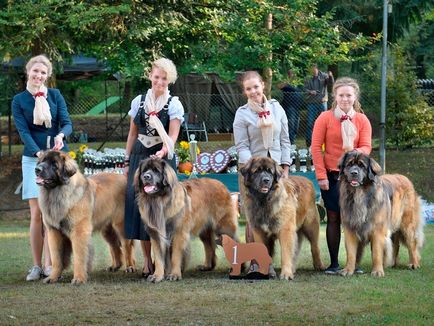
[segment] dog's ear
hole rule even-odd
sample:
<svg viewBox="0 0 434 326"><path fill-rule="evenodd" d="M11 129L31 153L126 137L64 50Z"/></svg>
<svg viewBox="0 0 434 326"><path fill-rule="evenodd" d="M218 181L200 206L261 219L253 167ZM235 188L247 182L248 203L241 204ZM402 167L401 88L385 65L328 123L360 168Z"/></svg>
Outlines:
<svg viewBox="0 0 434 326"><path fill-rule="evenodd" d="M273 175L274 177L274 181L277 183L282 176L283 174L283 169L278 163L274 161L274 171Z"/></svg>
<svg viewBox="0 0 434 326"><path fill-rule="evenodd" d="M382 171L381 167L373 158L369 158L368 163L367 172L368 170L368 177L370 181L376 182L377 181L377 177L381 172Z"/></svg>
<svg viewBox="0 0 434 326"><path fill-rule="evenodd" d="M140 193L140 192L143 187L142 181L140 177L140 175L141 175L144 163L143 159L142 161L140 161L139 165L135 172L133 180L133 183L135 191L136 194Z"/></svg>
<svg viewBox="0 0 434 326"><path fill-rule="evenodd" d="M63 167L60 173L60 177L62 182L66 184L67 183L69 182L69 178L76 174L78 170L78 167L77 162L66 154L61 153L61 158L63 161Z"/></svg>
<svg viewBox="0 0 434 326"><path fill-rule="evenodd" d="M251 159L244 164L240 164L240 168L239 171L244 178L246 178L250 170L252 165L253 159Z"/></svg>
<svg viewBox="0 0 434 326"><path fill-rule="evenodd" d="M349 159L350 152L346 152L340 159L338 163L338 167L339 171L338 180L344 172L344 171L346 164L348 157Z"/></svg>
<svg viewBox="0 0 434 326"><path fill-rule="evenodd" d="M165 160L161 160L162 168L162 181L163 185L168 187L169 189L173 189L173 188L178 181L178 179L175 171Z"/></svg>

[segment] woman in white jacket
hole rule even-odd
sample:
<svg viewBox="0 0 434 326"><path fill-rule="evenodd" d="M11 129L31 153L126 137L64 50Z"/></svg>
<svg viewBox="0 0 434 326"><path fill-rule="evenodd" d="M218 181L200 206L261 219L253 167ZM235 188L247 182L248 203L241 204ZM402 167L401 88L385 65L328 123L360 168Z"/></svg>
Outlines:
<svg viewBox="0 0 434 326"><path fill-rule="evenodd" d="M242 75L241 82L243 91L247 98L247 103L237 109L233 125L235 143L238 155L238 162L241 166L247 162L251 157L257 156L270 157L282 166L283 170L282 178L288 177L289 167L291 163L290 150L290 143L288 129L288 121L284 110L277 100L272 99L268 101L264 93L264 83L260 74L255 71L247 71ZM254 239L248 223L246 226L246 241L251 243ZM239 176L239 185L242 201L245 193L244 185L241 174ZM258 265L252 262L250 267L250 271L256 271Z"/></svg>

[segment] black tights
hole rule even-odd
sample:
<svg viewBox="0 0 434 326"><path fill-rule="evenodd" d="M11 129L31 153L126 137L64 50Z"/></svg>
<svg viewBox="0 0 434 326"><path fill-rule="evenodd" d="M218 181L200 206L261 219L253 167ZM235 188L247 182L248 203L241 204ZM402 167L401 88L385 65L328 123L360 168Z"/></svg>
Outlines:
<svg viewBox="0 0 434 326"><path fill-rule="evenodd" d="M338 267L339 263L338 264L338 259L339 249L341 237L340 214L333 211L327 210L327 219L326 236L328 248L330 256L330 260L331 262L330 267Z"/></svg>

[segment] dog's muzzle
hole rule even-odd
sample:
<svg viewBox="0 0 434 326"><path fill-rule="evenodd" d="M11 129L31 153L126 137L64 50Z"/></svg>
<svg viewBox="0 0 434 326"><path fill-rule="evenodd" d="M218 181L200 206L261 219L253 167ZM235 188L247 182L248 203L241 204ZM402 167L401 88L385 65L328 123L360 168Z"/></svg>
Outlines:
<svg viewBox="0 0 434 326"><path fill-rule="evenodd" d="M351 167L349 170L349 175L348 180L351 186L356 187L363 185L360 179L360 173L358 168L356 167Z"/></svg>

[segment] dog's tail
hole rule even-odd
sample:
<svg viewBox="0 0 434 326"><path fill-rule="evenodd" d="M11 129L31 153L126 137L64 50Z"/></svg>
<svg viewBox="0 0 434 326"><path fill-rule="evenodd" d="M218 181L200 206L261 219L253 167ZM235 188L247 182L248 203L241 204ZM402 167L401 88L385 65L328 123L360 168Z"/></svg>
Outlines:
<svg viewBox="0 0 434 326"><path fill-rule="evenodd" d="M415 204L415 209L414 209L416 216L418 220L418 225L416 231L416 235L415 235L417 247L421 249L424 243L424 227L426 222L421 209L421 199L422 198L418 197Z"/></svg>
<svg viewBox="0 0 434 326"><path fill-rule="evenodd" d="M383 262L384 266L388 267L392 265L393 263L393 244L391 238L391 231L389 230L385 238L384 249L384 256Z"/></svg>

